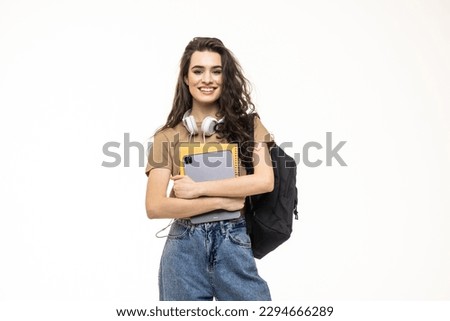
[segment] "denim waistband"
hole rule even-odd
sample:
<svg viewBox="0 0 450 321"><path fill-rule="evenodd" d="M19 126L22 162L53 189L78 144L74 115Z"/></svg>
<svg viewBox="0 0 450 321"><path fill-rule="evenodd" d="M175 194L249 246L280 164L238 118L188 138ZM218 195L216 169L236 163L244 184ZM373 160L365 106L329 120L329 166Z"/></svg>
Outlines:
<svg viewBox="0 0 450 321"><path fill-rule="evenodd" d="M241 217L235 219L218 221L203 223L194 224L188 219L175 219L174 223L177 223L187 227L194 228L211 229L215 227L227 228L231 228L241 226L239 225L245 226L245 216L239 216Z"/></svg>

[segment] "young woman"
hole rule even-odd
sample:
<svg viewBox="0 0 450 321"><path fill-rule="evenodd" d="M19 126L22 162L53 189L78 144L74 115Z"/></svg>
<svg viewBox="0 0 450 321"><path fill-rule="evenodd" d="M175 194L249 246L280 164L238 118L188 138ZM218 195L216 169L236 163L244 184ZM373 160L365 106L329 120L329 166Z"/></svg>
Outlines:
<svg viewBox="0 0 450 321"><path fill-rule="evenodd" d="M240 65L231 53L218 38L194 38L187 46L181 59L179 76L172 108L165 125L156 132L146 168L148 179L146 198L146 210L149 218L174 218L161 258L159 274L160 300L270 300L270 293L267 284L258 274L245 224L243 207L246 196L268 192L273 189L273 172L267 145L270 141L270 135L261 122L251 101L247 80L243 75ZM237 143L239 147L240 169L239 177L215 181L195 182L187 176L179 176L179 164L177 158L178 147L184 142L217 143ZM232 211L241 210L241 218L198 224L192 224L188 218L217 209ZM242 164L252 157L254 165L254 174L247 176ZM165 195L171 178L174 183L170 198ZM254 131L254 137L249 136Z"/></svg>

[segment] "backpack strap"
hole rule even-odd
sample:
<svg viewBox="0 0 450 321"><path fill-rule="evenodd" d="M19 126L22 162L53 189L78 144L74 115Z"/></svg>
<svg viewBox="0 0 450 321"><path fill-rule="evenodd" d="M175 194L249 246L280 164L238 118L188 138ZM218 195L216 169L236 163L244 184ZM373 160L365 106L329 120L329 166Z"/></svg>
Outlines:
<svg viewBox="0 0 450 321"><path fill-rule="evenodd" d="M253 160L253 156L249 162L244 162L244 165L246 169L247 174L252 174L254 173ZM254 117L256 116L252 116L251 123L252 121L252 125L250 127L250 133L249 131L250 137L250 143L254 144Z"/></svg>
<svg viewBox="0 0 450 321"><path fill-rule="evenodd" d="M245 199L245 206L244 204L246 222L247 232L250 236L251 235L252 229L252 221L251 217L253 216L254 210L252 199L252 196L247 196ZM244 166L246 170L247 175L249 175L254 174L253 159L253 155L249 162L244 162ZM254 114L251 120L252 124L250 127L250 133L249 131L251 143L254 144L254 116L255 118Z"/></svg>

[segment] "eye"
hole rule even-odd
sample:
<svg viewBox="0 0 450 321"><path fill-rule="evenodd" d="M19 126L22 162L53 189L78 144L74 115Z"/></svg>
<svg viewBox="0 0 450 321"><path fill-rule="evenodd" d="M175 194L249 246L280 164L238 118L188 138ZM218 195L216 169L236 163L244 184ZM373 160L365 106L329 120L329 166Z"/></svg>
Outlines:
<svg viewBox="0 0 450 321"><path fill-rule="evenodd" d="M212 72L216 75L220 75L222 72L222 70L221 69L217 69Z"/></svg>
<svg viewBox="0 0 450 321"><path fill-rule="evenodd" d="M193 73L197 75L199 75L203 72L201 70L197 69L192 71L194 72Z"/></svg>

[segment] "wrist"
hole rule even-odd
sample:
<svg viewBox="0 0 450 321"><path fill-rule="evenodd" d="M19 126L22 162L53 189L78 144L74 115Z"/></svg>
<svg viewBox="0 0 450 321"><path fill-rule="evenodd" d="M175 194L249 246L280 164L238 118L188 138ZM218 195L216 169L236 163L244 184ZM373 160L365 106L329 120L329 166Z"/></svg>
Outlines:
<svg viewBox="0 0 450 321"><path fill-rule="evenodd" d="M196 185L197 185L196 187L197 193L197 197L207 196L206 194L206 190L204 184L205 186L204 182L197 182Z"/></svg>
<svg viewBox="0 0 450 321"><path fill-rule="evenodd" d="M216 210L223 209L223 198L217 197L207 197L213 201L213 206L215 211Z"/></svg>

